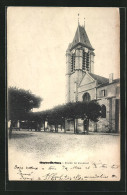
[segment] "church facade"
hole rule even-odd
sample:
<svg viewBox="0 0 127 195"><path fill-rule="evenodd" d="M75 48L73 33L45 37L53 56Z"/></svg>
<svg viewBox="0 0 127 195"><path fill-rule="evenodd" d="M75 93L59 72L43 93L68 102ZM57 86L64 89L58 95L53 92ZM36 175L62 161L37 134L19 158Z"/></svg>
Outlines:
<svg viewBox="0 0 127 195"><path fill-rule="evenodd" d="M94 49L91 44L87 34L84 26L81 26L78 22L78 26L73 40L69 45L66 52L66 103L71 102L96 100L102 107L102 116L97 123L89 121L89 123L86 127L83 120L77 118L77 132L85 132L85 127L89 131L97 132L101 131L102 132L114 132L118 133L120 128L120 118L119 114L120 106L120 79L113 79L113 74L109 74L109 78L107 78L94 74L94 60L95 54ZM75 122L70 119L66 119L65 126L66 130L73 130L73 123Z"/></svg>

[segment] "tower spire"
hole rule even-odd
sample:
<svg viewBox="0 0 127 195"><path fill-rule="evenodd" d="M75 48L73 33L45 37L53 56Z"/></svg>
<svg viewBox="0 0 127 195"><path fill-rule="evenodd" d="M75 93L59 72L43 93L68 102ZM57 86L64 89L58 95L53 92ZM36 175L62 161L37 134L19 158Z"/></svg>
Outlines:
<svg viewBox="0 0 127 195"><path fill-rule="evenodd" d="M79 25L79 12L78 14L78 27Z"/></svg>

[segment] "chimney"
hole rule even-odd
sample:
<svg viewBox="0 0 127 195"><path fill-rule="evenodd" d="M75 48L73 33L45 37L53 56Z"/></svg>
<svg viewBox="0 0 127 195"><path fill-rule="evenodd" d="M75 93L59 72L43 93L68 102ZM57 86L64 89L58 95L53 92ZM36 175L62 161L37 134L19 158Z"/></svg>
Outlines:
<svg viewBox="0 0 127 195"><path fill-rule="evenodd" d="M112 83L113 81L113 73L109 74L109 83Z"/></svg>

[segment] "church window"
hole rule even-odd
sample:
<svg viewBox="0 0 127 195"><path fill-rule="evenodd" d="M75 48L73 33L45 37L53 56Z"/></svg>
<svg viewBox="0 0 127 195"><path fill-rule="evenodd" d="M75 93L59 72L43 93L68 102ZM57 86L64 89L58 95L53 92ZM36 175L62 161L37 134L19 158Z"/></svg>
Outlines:
<svg viewBox="0 0 127 195"><path fill-rule="evenodd" d="M83 102L89 102L91 98L90 99L90 94L89 93L85 93L83 96Z"/></svg>
<svg viewBox="0 0 127 195"><path fill-rule="evenodd" d="M106 107L107 106L103 105L101 107L102 118L106 118Z"/></svg>
<svg viewBox="0 0 127 195"><path fill-rule="evenodd" d="M72 73L75 69L75 54L72 54L71 59L71 71Z"/></svg>

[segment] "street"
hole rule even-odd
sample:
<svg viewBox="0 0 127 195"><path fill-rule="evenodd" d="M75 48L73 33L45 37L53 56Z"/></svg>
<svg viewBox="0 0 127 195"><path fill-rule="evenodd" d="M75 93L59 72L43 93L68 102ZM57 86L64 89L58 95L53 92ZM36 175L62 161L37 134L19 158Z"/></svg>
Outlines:
<svg viewBox="0 0 127 195"><path fill-rule="evenodd" d="M9 160L10 178L17 178L17 176L14 176L13 171L15 165L22 166L27 166L25 165L34 166L39 166L41 162L47 161L64 162L83 162L96 163L101 162L104 164L111 165L115 164L119 165L120 153L120 136L116 135L102 135L98 134L94 135L95 134L87 135L80 135L60 133L42 132L27 131L26 130L17 131L13 130L11 140L10 138L8 142L9 154ZM119 169L118 172L119 174Z"/></svg>

